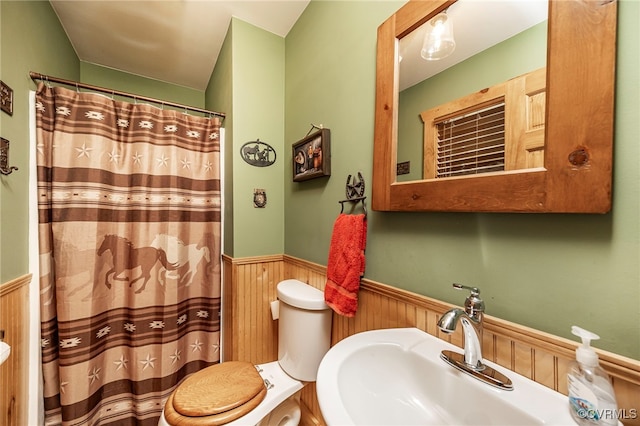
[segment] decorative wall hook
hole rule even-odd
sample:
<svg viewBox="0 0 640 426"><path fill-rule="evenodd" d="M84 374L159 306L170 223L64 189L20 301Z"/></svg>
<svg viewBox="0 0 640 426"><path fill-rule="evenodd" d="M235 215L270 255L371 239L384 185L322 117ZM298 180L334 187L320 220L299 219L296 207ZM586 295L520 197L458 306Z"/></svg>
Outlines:
<svg viewBox="0 0 640 426"><path fill-rule="evenodd" d="M365 182L361 172L357 172L357 177L350 175L347 178L345 189L347 199L350 200L363 197L365 190Z"/></svg>
<svg viewBox="0 0 640 426"><path fill-rule="evenodd" d="M255 208L263 208L265 207L267 202L267 198L266 191L263 189L254 189L254 197L253 199Z"/></svg>
<svg viewBox="0 0 640 426"><path fill-rule="evenodd" d="M344 202L355 203L362 203L363 211L366 217L367 213L365 200L367 196L364 196L365 190L365 182L360 171L356 176L349 175L347 178L345 189L346 195L346 199L338 201L341 205L341 213L345 212L344 211Z"/></svg>
<svg viewBox="0 0 640 426"><path fill-rule="evenodd" d="M7 175L11 174L14 170L18 170L18 168L13 166L8 166L9 158L9 140L2 138L0 138L0 171L3 175Z"/></svg>
<svg viewBox="0 0 640 426"><path fill-rule="evenodd" d="M0 81L0 106L1 110L5 112L12 117L13 114L13 90L7 85L4 82Z"/></svg>

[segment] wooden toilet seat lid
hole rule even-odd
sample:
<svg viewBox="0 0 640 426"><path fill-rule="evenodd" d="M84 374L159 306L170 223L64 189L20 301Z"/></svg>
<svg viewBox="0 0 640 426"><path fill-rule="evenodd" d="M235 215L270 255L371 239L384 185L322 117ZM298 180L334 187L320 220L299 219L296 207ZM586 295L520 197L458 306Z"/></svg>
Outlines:
<svg viewBox="0 0 640 426"><path fill-rule="evenodd" d="M241 417L256 407L264 398L266 394L266 388L263 380L253 364L247 362L230 361L208 367L192 375L179 385L169 398L165 406L165 416L170 423L170 417L200 417L203 421L207 418L206 422L201 424L220 425Z"/></svg>
<svg viewBox="0 0 640 426"><path fill-rule="evenodd" d="M267 390L264 386L258 395L243 405L228 411L219 414L199 416L195 417L189 416L183 416L174 409L173 403L174 393L171 394L166 403L164 413L164 417L168 424L175 426L221 426L238 419L247 414L259 405L266 395Z"/></svg>

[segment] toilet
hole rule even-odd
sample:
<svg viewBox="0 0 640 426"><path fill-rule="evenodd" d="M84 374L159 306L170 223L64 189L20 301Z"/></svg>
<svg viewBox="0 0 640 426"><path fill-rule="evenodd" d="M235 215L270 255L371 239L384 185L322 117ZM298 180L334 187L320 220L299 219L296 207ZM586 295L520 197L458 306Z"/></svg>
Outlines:
<svg viewBox="0 0 640 426"><path fill-rule="evenodd" d="M278 361L255 365L247 362L229 361L208 367L188 377L176 387L167 400L158 426L216 426L220 425L237 426L296 426L300 421L300 391L306 382L315 382L319 365L330 346L332 312L325 303L323 292L295 279L281 281L277 286L279 323L278 328Z"/></svg>

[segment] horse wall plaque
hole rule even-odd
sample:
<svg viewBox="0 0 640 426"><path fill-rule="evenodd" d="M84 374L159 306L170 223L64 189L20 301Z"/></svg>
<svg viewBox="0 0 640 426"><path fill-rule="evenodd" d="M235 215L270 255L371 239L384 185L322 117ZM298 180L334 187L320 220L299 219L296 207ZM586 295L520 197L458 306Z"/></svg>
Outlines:
<svg viewBox="0 0 640 426"><path fill-rule="evenodd" d="M250 141L245 143L240 150L240 154L244 161L253 166L260 167L266 167L272 165L276 160L276 150L268 144L257 139L256 141Z"/></svg>

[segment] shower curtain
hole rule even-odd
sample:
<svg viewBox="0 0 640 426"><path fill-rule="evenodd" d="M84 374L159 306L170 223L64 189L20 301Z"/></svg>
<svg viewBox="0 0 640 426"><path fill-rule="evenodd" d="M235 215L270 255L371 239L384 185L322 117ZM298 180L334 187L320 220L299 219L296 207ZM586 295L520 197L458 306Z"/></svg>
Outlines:
<svg viewBox="0 0 640 426"><path fill-rule="evenodd" d="M36 95L37 178L42 364L44 383L45 424L82 425L156 425L166 398L181 379L193 372L220 361L220 277L221 217L219 120L141 104L121 102L102 95L39 84Z"/></svg>

